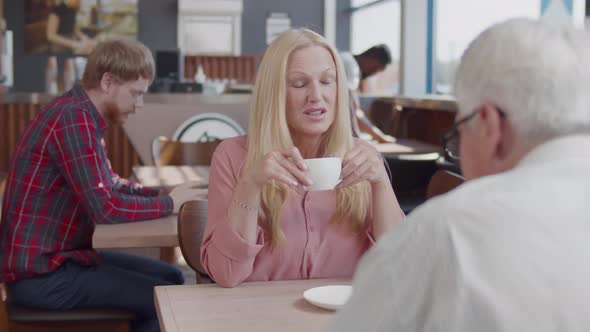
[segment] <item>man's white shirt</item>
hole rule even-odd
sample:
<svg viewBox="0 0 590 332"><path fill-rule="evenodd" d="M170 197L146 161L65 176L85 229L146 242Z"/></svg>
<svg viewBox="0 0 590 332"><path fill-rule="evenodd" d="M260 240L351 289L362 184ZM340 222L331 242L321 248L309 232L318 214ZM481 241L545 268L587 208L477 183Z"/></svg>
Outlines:
<svg viewBox="0 0 590 332"><path fill-rule="evenodd" d="M352 53L348 52L341 52L340 57L343 63L347 78L347 85L350 90L355 91L358 89L360 83L361 73L360 68L357 62Z"/></svg>
<svg viewBox="0 0 590 332"><path fill-rule="evenodd" d="M338 314L331 326L331 331L413 331L476 332L529 331L590 331L590 136L577 135L553 140L534 149L510 171L468 182L450 193L433 199L417 209L383 238L362 260L355 275L352 296L349 302Z"/></svg>

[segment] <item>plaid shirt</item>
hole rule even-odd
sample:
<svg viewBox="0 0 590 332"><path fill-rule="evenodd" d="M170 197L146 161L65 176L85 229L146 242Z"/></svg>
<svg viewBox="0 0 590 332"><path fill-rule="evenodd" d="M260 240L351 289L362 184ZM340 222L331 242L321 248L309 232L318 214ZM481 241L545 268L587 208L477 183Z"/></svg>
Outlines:
<svg viewBox="0 0 590 332"><path fill-rule="evenodd" d="M34 120L18 143L7 179L7 185L2 208L2 220L0 224L0 281L12 281L47 273L55 270L66 261L70 259L84 265L96 265L100 258L93 249L92 238L97 223L119 223L156 218L172 214L173 202L169 196L157 196L158 192L121 179L112 171L103 146L103 136L106 125L105 121L80 87L76 87L50 103Z"/></svg>

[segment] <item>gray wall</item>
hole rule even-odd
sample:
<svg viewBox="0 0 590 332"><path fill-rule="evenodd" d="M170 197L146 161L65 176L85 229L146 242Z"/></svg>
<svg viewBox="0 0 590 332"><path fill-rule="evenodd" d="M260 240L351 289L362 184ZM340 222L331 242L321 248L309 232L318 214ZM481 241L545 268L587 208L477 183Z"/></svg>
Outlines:
<svg viewBox="0 0 590 332"><path fill-rule="evenodd" d="M321 0L244 0L244 9L242 17L242 53L247 54L256 54L264 52L266 45L266 19L271 12L276 12L287 13L291 20L292 27L306 27L323 35L324 13L324 2ZM346 51L350 49L350 16L347 10L350 6L350 0L337 0L337 10L336 45L339 50Z"/></svg>
<svg viewBox="0 0 590 332"><path fill-rule="evenodd" d="M336 46L339 51L350 51L350 30L351 24L350 15L348 9L350 8L351 2L350 0L337 0L336 29Z"/></svg>
<svg viewBox="0 0 590 332"><path fill-rule="evenodd" d="M287 13L290 19L292 27L303 27L308 28L317 32L323 35L323 22L324 8L323 1L319 0L243 0L244 6L242 18L242 53L247 54L256 54L264 52L266 45L266 19L271 12L276 12Z"/></svg>
<svg viewBox="0 0 590 332"><path fill-rule="evenodd" d="M266 19L270 12L283 12L289 15L293 27L304 27L309 28L319 33L323 33L323 24L324 6L322 0L244 0L244 6L242 18L242 54L262 54L266 47ZM4 2L4 12L8 29L13 31L14 45L14 69L15 83L13 91L26 92L39 92L45 90L44 77L47 55L40 54L30 55L24 53L24 1L9 0ZM170 50L176 48L177 40L177 0L139 0L138 10L139 40L146 44L152 51L165 49ZM349 18L343 10L349 6L350 0L337 0L338 10L337 45L340 50L349 50ZM58 60L61 73L64 57L60 57Z"/></svg>
<svg viewBox="0 0 590 332"><path fill-rule="evenodd" d="M138 39L144 43L154 52L157 50L174 50L177 46L177 19L178 15L177 6L177 0L139 0L138 5Z"/></svg>
<svg viewBox="0 0 590 332"><path fill-rule="evenodd" d="M14 84L13 91L39 92L45 90L44 81L44 74L47 61L47 56L38 54L32 55L25 55L24 50L24 3L20 1L4 1L4 15L7 25L7 29L13 31L13 58Z"/></svg>

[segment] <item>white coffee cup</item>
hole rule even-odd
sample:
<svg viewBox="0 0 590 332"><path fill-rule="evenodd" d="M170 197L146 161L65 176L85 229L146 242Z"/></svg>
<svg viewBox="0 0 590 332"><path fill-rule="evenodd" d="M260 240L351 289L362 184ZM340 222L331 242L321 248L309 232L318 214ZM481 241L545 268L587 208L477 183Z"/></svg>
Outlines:
<svg viewBox="0 0 590 332"><path fill-rule="evenodd" d="M325 158L304 159L304 161L308 168L307 175L312 180L313 184L307 188L309 191L328 190L332 190L340 181L342 163L342 159L338 157L329 157Z"/></svg>

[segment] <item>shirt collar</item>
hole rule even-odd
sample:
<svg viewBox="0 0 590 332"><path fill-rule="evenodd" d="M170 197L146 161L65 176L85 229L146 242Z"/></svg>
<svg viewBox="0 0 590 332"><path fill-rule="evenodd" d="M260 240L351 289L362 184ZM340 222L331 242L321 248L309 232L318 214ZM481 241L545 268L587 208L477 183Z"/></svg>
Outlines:
<svg viewBox="0 0 590 332"><path fill-rule="evenodd" d="M575 158L590 158L590 134L574 134L553 139L539 145L532 150L518 163L517 167L523 167L532 164Z"/></svg>
<svg viewBox="0 0 590 332"><path fill-rule="evenodd" d="M72 96L79 98L88 105L88 109L90 113L94 120L98 122L100 128L103 132L108 126L108 124L103 117L98 111L96 107L92 102L84 90L81 85L77 84L72 88Z"/></svg>

